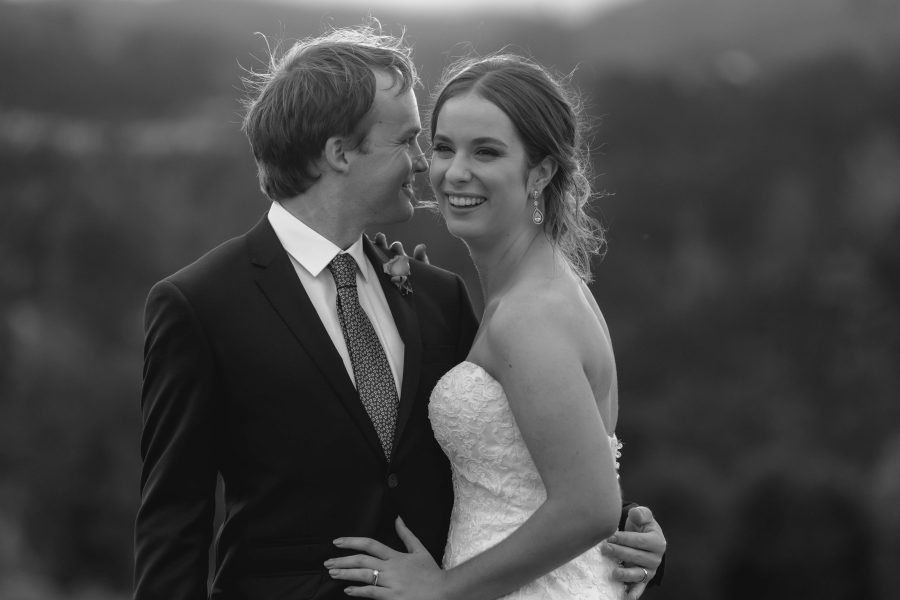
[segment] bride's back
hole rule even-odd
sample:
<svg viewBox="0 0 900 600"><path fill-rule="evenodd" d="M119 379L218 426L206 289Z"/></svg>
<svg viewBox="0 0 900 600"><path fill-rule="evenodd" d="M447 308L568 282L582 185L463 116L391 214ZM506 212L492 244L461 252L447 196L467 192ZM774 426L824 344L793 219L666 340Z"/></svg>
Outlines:
<svg viewBox="0 0 900 600"><path fill-rule="evenodd" d="M519 426L529 428L531 441L542 438L550 445L561 445L560 430L552 427L536 435L533 421L534 399L525 400L520 380L533 375L556 382L537 396L537 402L571 407L571 399L561 398L567 387L551 349L545 359L522 362L519 353L503 344L512 337L522 343L549 349L567 347L577 351L567 354L569 363L581 360L580 368L567 370L569 379L586 379L607 431L602 442L613 456L617 456L618 442L613 433L617 408L615 368L605 322L588 290L569 268L548 277L515 277L511 286L488 303L478 337L466 362L456 366L439 381L432 394L428 410L435 436L447 455L452 468L455 499L443 567L454 568L502 542L526 524L548 499L550 470L538 470L531 446ZM504 598L523 600L542 598L580 598L592 600L613 600L624 596L623 586L610 577L615 563L604 556L596 545ZM603 463L602 457L590 443L582 448L590 462ZM599 427L592 439L600 443Z"/></svg>
<svg viewBox="0 0 900 600"><path fill-rule="evenodd" d="M498 347L498 340L506 337L508 327L534 330L534 317L541 319L540 335L536 333L530 343L552 347L556 343L563 343L575 349L580 360L608 435L614 434L618 413L618 389L615 362L608 327L600 309L587 286L559 257L555 255L553 268L543 266L527 269L486 306L480 329L469 355L470 360L482 366L490 373L500 372L496 361L503 359L503 349ZM544 364L523 365L527 369L542 369Z"/></svg>

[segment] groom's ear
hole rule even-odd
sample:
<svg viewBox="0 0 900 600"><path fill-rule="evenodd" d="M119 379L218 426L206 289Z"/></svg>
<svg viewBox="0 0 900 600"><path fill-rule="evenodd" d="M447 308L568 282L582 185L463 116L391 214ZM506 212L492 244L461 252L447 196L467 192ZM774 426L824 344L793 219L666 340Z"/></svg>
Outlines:
<svg viewBox="0 0 900 600"><path fill-rule="evenodd" d="M338 136L327 138L321 159L328 167L337 172L342 173L346 173L349 168L350 162L350 158L348 155L349 146L346 139Z"/></svg>

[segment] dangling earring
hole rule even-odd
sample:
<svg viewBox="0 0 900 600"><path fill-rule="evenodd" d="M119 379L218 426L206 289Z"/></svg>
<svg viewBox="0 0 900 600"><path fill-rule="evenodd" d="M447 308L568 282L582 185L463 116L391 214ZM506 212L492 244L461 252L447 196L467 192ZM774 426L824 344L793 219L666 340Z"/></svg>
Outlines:
<svg viewBox="0 0 900 600"><path fill-rule="evenodd" d="M532 201L533 199L534 209L532 215L532 220L535 225L540 225L543 223L544 217L538 206L538 201L541 195L537 189L531 192Z"/></svg>

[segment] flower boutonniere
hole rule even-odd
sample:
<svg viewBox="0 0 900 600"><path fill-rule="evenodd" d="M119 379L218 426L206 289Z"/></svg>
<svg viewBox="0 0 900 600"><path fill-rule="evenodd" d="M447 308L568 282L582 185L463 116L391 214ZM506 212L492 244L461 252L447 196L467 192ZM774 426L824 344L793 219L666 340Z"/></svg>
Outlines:
<svg viewBox="0 0 900 600"><path fill-rule="evenodd" d="M412 289L408 281L410 273L409 257L405 255L397 255L382 265L384 272L390 277L392 282L400 291L403 296L412 293Z"/></svg>

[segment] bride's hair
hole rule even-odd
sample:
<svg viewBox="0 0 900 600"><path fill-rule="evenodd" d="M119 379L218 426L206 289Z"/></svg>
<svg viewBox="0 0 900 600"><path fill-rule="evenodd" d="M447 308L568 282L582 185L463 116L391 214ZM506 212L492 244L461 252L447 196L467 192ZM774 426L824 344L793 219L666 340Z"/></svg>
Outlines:
<svg viewBox="0 0 900 600"><path fill-rule="evenodd" d="M588 177L589 163L583 137L584 124L581 115L581 104L576 93L560 78L556 78L536 62L516 54L503 53L482 57L469 57L458 60L445 70L436 92L430 119L430 136L433 141L441 108L447 100L472 91L497 106L509 117L525 147L529 169L547 157L553 158L558 170L543 192L545 207L544 231L582 279L590 281L590 262L593 255L601 254L605 248L604 232L599 222L586 212L587 204L593 195Z"/></svg>

